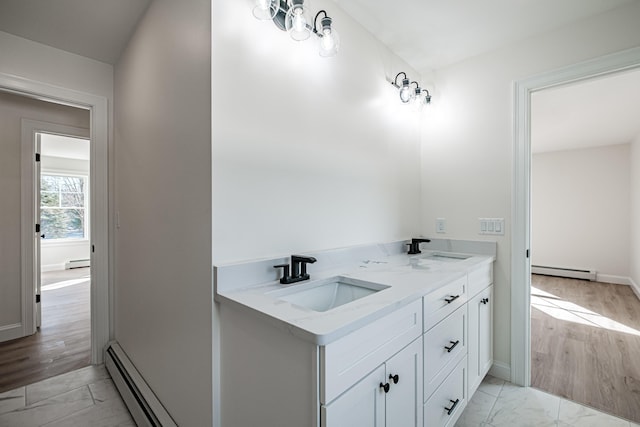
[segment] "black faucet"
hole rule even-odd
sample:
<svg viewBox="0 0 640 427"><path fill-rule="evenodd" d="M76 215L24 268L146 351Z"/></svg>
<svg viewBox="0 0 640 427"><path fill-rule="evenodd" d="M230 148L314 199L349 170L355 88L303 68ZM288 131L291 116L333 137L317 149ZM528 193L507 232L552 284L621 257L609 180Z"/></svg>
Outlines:
<svg viewBox="0 0 640 427"><path fill-rule="evenodd" d="M412 238L411 243L407 243L407 246L409 246L408 254L420 254L421 252L419 245L419 244L424 242L426 243L430 242L430 239L420 238Z"/></svg>
<svg viewBox="0 0 640 427"><path fill-rule="evenodd" d="M297 255L291 255L291 267L287 264L274 265L274 268L283 268L283 275L279 282L283 284L288 284L310 279L310 276L307 272L307 264L316 262L316 258Z"/></svg>

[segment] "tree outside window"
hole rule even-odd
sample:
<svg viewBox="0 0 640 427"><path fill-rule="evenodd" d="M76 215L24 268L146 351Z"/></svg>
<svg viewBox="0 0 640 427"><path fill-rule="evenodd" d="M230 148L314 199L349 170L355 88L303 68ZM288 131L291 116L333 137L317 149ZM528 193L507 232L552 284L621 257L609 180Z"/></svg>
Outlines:
<svg viewBox="0 0 640 427"><path fill-rule="evenodd" d="M48 175L42 174L41 179L41 231L45 240L62 239L86 239L86 187L87 177L80 176Z"/></svg>

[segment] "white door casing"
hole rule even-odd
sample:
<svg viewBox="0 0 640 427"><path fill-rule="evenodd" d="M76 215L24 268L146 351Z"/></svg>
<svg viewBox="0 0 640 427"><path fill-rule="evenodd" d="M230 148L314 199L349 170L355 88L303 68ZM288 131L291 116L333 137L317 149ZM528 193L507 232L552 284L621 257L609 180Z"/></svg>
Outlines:
<svg viewBox="0 0 640 427"><path fill-rule="evenodd" d="M0 90L54 103L90 110L90 189L91 199L90 204L91 220L90 224L91 248L91 364L102 364L104 357L104 349L110 337L110 269L108 198L109 194L108 179L108 103L105 97L78 91L6 74L0 72ZM34 308L35 292L33 272L34 258L34 198L32 194L34 174L34 143L25 142L23 131L21 184L22 188L21 207L21 240L22 280L21 324L25 336L35 331L36 315Z"/></svg>

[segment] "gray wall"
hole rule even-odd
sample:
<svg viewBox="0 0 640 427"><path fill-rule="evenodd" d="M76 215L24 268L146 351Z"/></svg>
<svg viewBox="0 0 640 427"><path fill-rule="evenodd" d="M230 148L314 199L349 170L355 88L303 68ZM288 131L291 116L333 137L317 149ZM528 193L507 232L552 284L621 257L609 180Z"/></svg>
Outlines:
<svg viewBox="0 0 640 427"><path fill-rule="evenodd" d="M532 265L595 270L598 274L598 281L613 281L625 283L629 276L630 230L631 223L630 210L630 143L532 154L531 192L532 254Z"/></svg>
<svg viewBox="0 0 640 427"><path fill-rule="evenodd" d="M212 413L211 371L212 323L211 216L210 2L206 0L171 1L157 0L151 4L115 68L114 74L115 122L115 210L119 212L120 227L115 229L115 337L176 422L183 427L211 425Z"/></svg>
<svg viewBox="0 0 640 427"><path fill-rule="evenodd" d="M0 92L0 201L0 277L0 341L3 327L21 322L21 238L20 234L21 214L20 210L21 188L21 118L85 128L89 128L89 111L45 102L3 92Z"/></svg>

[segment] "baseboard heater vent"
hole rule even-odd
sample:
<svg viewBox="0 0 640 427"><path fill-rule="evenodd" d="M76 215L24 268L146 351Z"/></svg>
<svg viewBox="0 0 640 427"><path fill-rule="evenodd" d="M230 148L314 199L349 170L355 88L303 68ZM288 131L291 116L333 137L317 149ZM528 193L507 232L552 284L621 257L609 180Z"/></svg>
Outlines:
<svg viewBox="0 0 640 427"><path fill-rule="evenodd" d="M71 260L65 263L65 269L71 269L76 268L89 267L90 265L90 259L84 259L82 260Z"/></svg>
<svg viewBox="0 0 640 427"><path fill-rule="evenodd" d="M135 422L138 427L146 426L153 427L177 427L177 425L173 420L141 376L117 342L110 342L107 346L105 361L105 365L112 379L130 412Z"/></svg>
<svg viewBox="0 0 640 427"><path fill-rule="evenodd" d="M596 272L592 270L586 270L563 268L552 267L544 266L539 266L531 265L531 271L533 274L537 274L553 276L581 279L585 280L596 281Z"/></svg>

